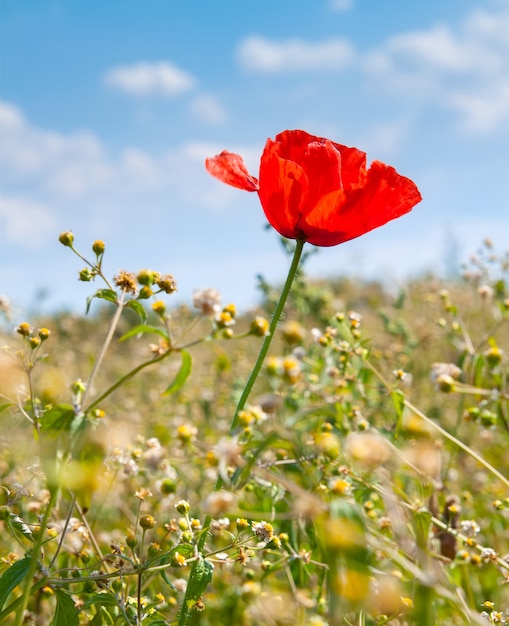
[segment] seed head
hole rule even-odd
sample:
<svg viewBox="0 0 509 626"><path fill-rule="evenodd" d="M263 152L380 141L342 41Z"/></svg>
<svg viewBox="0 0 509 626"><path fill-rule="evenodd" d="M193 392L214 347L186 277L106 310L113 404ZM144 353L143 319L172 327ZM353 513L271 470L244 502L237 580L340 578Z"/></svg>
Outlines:
<svg viewBox="0 0 509 626"><path fill-rule="evenodd" d="M215 317L220 310L221 294L215 288L207 288L194 291L192 299L194 308L200 311L204 316Z"/></svg>
<svg viewBox="0 0 509 626"><path fill-rule="evenodd" d="M176 282L174 278L171 274L160 275L156 276L155 282L159 288L167 294L171 294L177 291L177 286Z"/></svg>
<svg viewBox="0 0 509 626"><path fill-rule="evenodd" d="M136 278L134 274L126 271L122 269L114 278L114 282L116 286L126 293L136 294L137 289Z"/></svg>

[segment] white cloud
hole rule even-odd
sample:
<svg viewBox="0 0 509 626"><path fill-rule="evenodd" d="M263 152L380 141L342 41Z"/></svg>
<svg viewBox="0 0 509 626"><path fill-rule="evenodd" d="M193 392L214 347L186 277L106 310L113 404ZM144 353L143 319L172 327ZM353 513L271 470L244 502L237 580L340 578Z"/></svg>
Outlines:
<svg viewBox="0 0 509 626"><path fill-rule="evenodd" d="M6 240L11 243L15 243L25 248L37 248L42 242L45 236L55 229L55 220L51 210L48 206L25 198L18 197L0 196L0 219L1 229Z"/></svg>
<svg viewBox="0 0 509 626"><path fill-rule="evenodd" d="M337 38L316 42L311 42L298 39L293 39L282 41L273 41L257 36L251 36L242 41L237 50L237 59L241 66L250 71L264 73L293 72L315 70L334 70L341 69L351 62L354 54L351 44L343 39Z"/></svg>
<svg viewBox="0 0 509 626"><path fill-rule="evenodd" d="M220 203L229 206L226 186L217 184L206 172L204 166L205 157L215 154L228 147L189 142L174 146L155 155L134 146L128 146L117 152L110 151L98 137L91 132L59 133L31 125L19 109L8 103L0 101L0 170L2 174L2 189L16 196L29 196L45 203L55 214L64 215L70 210L74 212L84 209L89 218L104 218L105 207L155 206L162 193L169 194L183 202L194 202L204 209L217 209ZM232 150L249 156L256 154L258 159L262 148L254 149L241 146L228 146ZM11 231L18 222L11 216L9 220ZM7 215L4 203L3 218Z"/></svg>
<svg viewBox="0 0 509 626"><path fill-rule="evenodd" d="M427 29L399 34L389 38L379 47L365 55L363 62L365 70L372 77L373 83L384 89L410 97L417 97L424 103L431 103L450 110L457 115L459 124L465 131L489 133L509 124L509 14L508 5L502 5L496 12L478 11L471 14L456 28L446 24L436 24Z"/></svg>
<svg viewBox="0 0 509 626"><path fill-rule="evenodd" d="M196 86L197 82L192 75L169 62L161 62L145 63L141 62L136 64L116 67L111 69L104 74L104 83L111 87L135 96L176 96L191 90Z"/></svg>
<svg viewBox="0 0 509 626"><path fill-rule="evenodd" d="M225 123L227 119L227 115L225 109L217 98L211 94L204 94L197 95L190 103L190 111L193 116L200 121L212 125L219 125Z"/></svg>
<svg viewBox="0 0 509 626"><path fill-rule="evenodd" d="M354 0L330 0L329 5L330 9L334 11L347 11L352 9L354 4Z"/></svg>

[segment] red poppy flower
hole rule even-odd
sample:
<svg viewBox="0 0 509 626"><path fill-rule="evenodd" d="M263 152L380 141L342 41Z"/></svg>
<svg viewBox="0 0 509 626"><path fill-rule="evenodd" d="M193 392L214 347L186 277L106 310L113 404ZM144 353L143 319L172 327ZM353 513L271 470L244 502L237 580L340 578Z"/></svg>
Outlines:
<svg viewBox="0 0 509 626"><path fill-rule="evenodd" d="M333 246L357 237L409 212L422 198L415 184L409 179L397 173L393 167L375 160L366 170L366 154L356 148L350 148L299 130L287 130L277 135L275 140L268 139L261 158L259 180L249 174L241 156L225 151L214 157L206 159L206 167L210 174L229 185L248 191L257 191L268 222L284 237L306 241L317 246Z"/></svg>

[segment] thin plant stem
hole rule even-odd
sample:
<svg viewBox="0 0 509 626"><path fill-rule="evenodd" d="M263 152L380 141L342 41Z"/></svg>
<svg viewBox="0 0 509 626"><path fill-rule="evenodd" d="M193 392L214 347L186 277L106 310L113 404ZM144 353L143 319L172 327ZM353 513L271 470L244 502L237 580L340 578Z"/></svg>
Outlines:
<svg viewBox="0 0 509 626"><path fill-rule="evenodd" d="M404 405L415 414L423 420L456 446L465 452L498 479L507 487L509 487L509 479L506 477L474 450L446 430L420 410L405 398ZM363 359L364 364L374 373L386 388L389 392L392 388L382 374L367 360Z"/></svg>
<svg viewBox="0 0 509 626"><path fill-rule="evenodd" d="M53 509L58 499L59 489L57 486L52 486L50 492L50 498L36 535L36 537L31 552L31 559L29 568L25 580L25 584L20 601L20 605L16 615L14 626L22 626L24 622L24 615L27 608L32 589L33 581L38 565L41 549L44 542L45 532Z"/></svg>
<svg viewBox="0 0 509 626"><path fill-rule="evenodd" d="M278 324L283 311L300 263L305 241L297 240L288 274L272 317L270 325L259 352L257 359L238 402L228 434L232 435L236 432L240 413L245 407L262 367L268 352ZM187 587L179 615L178 626L185 626L188 620L189 611L187 590L192 587L191 583L198 567L198 561L195 561L191 570ZM202 552L205 543L211 521L211 516L207 514L204 524L204 528L197 542L197 551ZM219 475L216 482L215 491L219 491L223 485L223 478Z"/></svg>
<svg viewBox="0 0 509 626"><path fill-rule="evenodd" d="M82 408L84 408L89 394L92 389L93 383L98 372L101 366L114 334L122 313L124 306L125 293L123 290L119 299L116 304L117 308L111 322L109 330L100 352L95 362L88 380L83 396L81 404Z"/></svg>
<svg viewBox="0 0 509 626"><path fill-rule="evenodd" d="M302 254L304 244L304 240L297 240L291 265L282 291L271 321L268 332L264 339L259 354L252 371L237 405L233 420L230 427L230 435L234 434L238 425L239 413L244 409L251 392L259 374L269 349L278 324L289 294L298 269Z"/></svg>

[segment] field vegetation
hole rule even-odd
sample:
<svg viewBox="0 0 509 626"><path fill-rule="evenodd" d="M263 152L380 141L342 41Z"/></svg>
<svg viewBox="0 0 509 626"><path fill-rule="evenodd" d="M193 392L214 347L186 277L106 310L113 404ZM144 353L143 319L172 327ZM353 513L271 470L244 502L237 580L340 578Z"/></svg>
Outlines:
<svg viewBox="0 0 509 626"><path fill-rule="evenodd" d="M188 305L173 305L179 277L135 268L110 277L104 242L94 241L90 254L77 251L71 233L62 233L60 242L83 257L83 299L90 297L87 316L61 312L44 319L13 320L3 300L0 366L0 623L65 626L92 625L301 626L479 624L509 622L509 403L507 345L509 334L509 260L486 241L452 281L427 276L396 286L341 277L324 281L308 280L304 261L252 391L245 386L267 332L281 289L260 279L260 307L241 314L212 288L198 291Z"/></svg>

